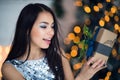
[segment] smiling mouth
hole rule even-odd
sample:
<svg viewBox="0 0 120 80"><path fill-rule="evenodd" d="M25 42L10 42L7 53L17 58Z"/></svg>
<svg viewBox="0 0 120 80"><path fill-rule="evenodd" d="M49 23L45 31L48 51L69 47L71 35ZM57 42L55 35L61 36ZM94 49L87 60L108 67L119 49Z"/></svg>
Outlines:
<svg viewBox="0 0 120 80"><path fill-rule="evenodd" d="M42 39L49 45L51 43L51 39Z"/></svg>

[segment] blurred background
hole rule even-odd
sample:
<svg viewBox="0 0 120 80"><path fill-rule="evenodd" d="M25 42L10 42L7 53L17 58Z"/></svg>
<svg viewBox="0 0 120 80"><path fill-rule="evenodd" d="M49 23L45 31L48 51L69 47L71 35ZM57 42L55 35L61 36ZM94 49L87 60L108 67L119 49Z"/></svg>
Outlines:
<svg viewBox="0 0 120 80"><path fill-rule="evenodd" d="M86 53L89 46L90 41L92 40L94 35L93 34L96 27L96 26L100 28L104 28L117 34L117 38L115 43L112 49L109 59L107 63L108 67L105 69L98 72L91 80L120 80L120 0L0 0L0 69L2 65L2 64L7 56L10 48L10 44L11 44L14 33L16 22L19 14L21 10L26 4L31 3L41 3L45 4L51 8L55 13L58 19L60 26L59 28L60 32L59 38L61 47L65 50L66 54L66 56L69 60L75 77L80 70L82 65L86 62L86 58L87 54ZM0 77L2 76L0 73Z"/></svg>

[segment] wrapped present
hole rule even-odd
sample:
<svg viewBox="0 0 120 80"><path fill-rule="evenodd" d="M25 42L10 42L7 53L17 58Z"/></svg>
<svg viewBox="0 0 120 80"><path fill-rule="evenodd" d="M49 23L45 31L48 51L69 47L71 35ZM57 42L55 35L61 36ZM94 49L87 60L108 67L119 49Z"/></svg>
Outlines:
<svg viewBox="0 0 120 80"><path fill-rule="evenodd" d="M95 59L102 59L106 61L107 63L107 61L112 50L112 49L117 37L117 34L114 33L106 29L102 28L101 27L96 37L96 40L94 46L94 55Z"/></svg>

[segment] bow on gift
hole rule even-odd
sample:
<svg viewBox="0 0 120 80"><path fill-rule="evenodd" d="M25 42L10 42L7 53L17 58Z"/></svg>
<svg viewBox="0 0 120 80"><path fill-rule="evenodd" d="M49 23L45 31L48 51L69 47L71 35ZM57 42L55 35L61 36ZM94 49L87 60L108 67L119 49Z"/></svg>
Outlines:
<svg viewBox="0 0 120 80"><path fill-rule="evenodd" d="M93 51L96 38L100 29L100 27L99 27L95 30L95 34L93 38L94 39L89 40L88 49L86 53L87 59L91 56L92 56Z"/></svg>

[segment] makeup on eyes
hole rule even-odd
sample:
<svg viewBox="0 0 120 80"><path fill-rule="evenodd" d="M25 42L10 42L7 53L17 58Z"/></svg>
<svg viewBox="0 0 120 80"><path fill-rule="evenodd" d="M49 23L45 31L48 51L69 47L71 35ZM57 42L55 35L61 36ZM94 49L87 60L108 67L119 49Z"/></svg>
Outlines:
<svg viewBox="0 0 120 80"><path fill-rule="evenodd" d="M46 22L45 22L41 22L40 25L41 28L45 28L50 24ZM54 28L54 23L52 23L51 27Z"/></svg>
<svg viewBox="0 0 120 80"><path fill-rule="evenodd" d="M54 28L54 23L50 26L53 28Z"/></svg>
<svg viewBox="0 0 120 80"><path fill-rule="evenodd" d="M42 24L41 22L39 26L42 28L46 28L47 26L47 24L42 22Z"/></svg>

